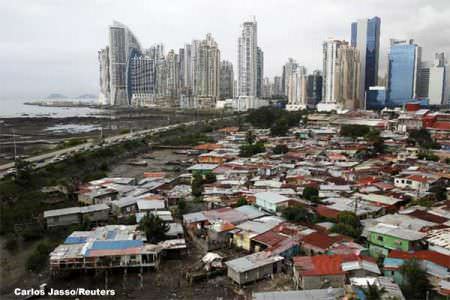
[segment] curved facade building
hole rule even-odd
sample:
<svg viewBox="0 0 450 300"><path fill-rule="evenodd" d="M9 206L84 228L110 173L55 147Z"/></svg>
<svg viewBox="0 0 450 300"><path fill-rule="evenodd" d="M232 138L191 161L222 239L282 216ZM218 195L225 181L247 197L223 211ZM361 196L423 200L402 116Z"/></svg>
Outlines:
<svg viewBox="0 0 450 300"><path fill-rule="evenodd" d="M130 80L130 62L132 57L140 56L142 52L140 44L137 39L128 27L114 20L113 24L109 28L109 62L110 98L109 105L129 105L131 101L131 88L128 88Z"/></svg>

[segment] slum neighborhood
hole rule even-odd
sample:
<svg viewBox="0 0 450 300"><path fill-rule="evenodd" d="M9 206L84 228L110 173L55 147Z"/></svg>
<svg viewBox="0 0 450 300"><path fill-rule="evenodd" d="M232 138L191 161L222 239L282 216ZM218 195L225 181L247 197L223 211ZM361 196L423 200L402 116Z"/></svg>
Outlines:
<svg viewBox="0 0 450 300"><path fill-rule="evenodd" d="M194 247L203 253L203 258L185 278L192 282L223 275L238 288L250 287L257 282L274 280L280 273L290 277L291 289L257 292L252 295L253 299L343 299L350 296L354 299L365 299L366 289L375 287L382 291L383 299L407 299L401 287L406 282L404 266L415 263L424 270L434 295L450 296L450 200L449 196L450 164L450 115L422 109L401 110L398 118L388 118L392 111L386 110L380 115L368 112L352 112L344 115L310 114L305 123L290 128L284 136L273 136L268 129L230 127L221 129L215 142L198 145L186 151L192 162L176 174L165 172L144 172L140 178L102 178L81 186L78 191L80 206L46 211L44 217L48 229L89 221L96 225L90 230L73 232L50 255L50 270L55 273L72 270L126 268L150 269L157 273L162 260L169 256L182 261L189 253L189 248ZM441 148L432 152L438 159L429 159L417 145L412 145L407 131L425 128ZM365 126L378 132L385 151L374 151L375 145L366 138L351 138L341 134L343 126ZM165 236L155 240L141 225L150 220L163 222ZM264 144L261 150L251 155L243 155L243 145ZM127 220L127 225L119 223L111 224L111 220Z"/></svg>

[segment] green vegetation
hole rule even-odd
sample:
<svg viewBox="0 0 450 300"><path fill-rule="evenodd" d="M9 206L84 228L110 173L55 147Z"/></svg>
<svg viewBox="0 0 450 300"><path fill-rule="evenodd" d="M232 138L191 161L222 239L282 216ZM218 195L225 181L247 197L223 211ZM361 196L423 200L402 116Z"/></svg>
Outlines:
<svg viewBox="0 0 450 300"><path fill-rule="evenodd" d="M261 141L259 141L253 144L246 144L241 146L239 156L244 157L250 157L256 154L265 152L265 150L264 143Z"/></svg>
<svg viewBox="0 0 450 300"><path fill-rule="evenodd" d="M287 220L293 222L302 222L313 223L315 218L315 216L304 207L300 205L295 205L297 206L292 206L284 208L282 211L282 216Z"/></svg>
<svg viewBox="0 0 450 300"><path fill-rule="evenodd" d="M151 214L144 217L141 221L138 227L140 231L141 230L145 232L148 243L157 243L165 239L165 234L170 230L170 225L164 221L158 216L153 214Z"/></svg>
<svg viewBox="0 0 450 300"><path fill-rule="evenodd" d="M148 145L144 139L140 140L127 141L120 144L96 150L79 153L63 161L36 170L32 169L31 164L25 161L18 160L16 164L17 174L0 180L0 234L15 232L17 223L25 228L21 233L25 239L35 239L42 236L38 222L40 214L45 210L66 207L75 204L76 197L75 192L78 184L106 176L106 172L111 164L115 163L117 159L124 158L147 149ZM44 203L47 195L40 190L43 186L63 185L68 190L68 194L64 197L64 202L57 205L51 205Z"/></svg>
<svg viewBox="0 0 450 300"><path fill-rule="evenodd" d="M363 288L362 291L365 296L365 299L368 300L379 300L383 299L382 296L387 293L386 289L383 287L380 289L375 283L371 284L369 282L367 288Z"/></svg>
<svg viewBox="0 0 450 300"><path fill-rule="evenodd" d="M73 147L82 144L86 143L87 141L86 139L76 138L72 138L66 140L57 146L56 149L63 149Z"/></svg>
<svg viewBox="0 0 450 300"><path fill-rule="evenodd" d="M317 202L319 199L319 190L313 187L307 186L303 189L302 197L307 200L310 201Z"/></svg>
<svg viewBox="0 0 450 300"><path fill-rule="evenodd" d="M439 161L439 157L433 153L433 152L429 150L424 150L426 151L420 151L418 154L418 159L430 161Z"/></svg>
<svg viewBox="0 0 450 300"><path fill-rule="evenodd" d="M276 145L273 149L273 153L276 154L284 154L288 152L289 151L289 147L288 149L287 145L283 144L278 144L280 145Z"/></svg>
<svg viewBox="0 0 450 300"><path fill-rule="evenodd" d="M349 236L355 238L359 238L362 232L362 227L359 219L356 215L355 213L349 211L345 211L338 214L337 223L331 228L331 232L337 233Z"/></svg>
<svg viewBox="0 0 450 300"><path fill-rule="evenodd" d="M192 195L196 197L200 197L203 191L203 176L200 174L195 174L191 183L191 191Z"/></svg>
<svg viewBox="0 0 450 300"><path fill-rule="evenodd" d="M257 128L270 128L279 121L283 119L287 122L287 126L291 127L299 125L300 122L304 122L306 118L307 112L306 110L300 111L288 111L278 108L268 106L266 107L262 107L256 110L251 111L247 117L247 121L253 126Z"/></svg>
<svg viewBox="0 0 450 300"><path fill-rule="evenodd" d="M341 136L350 137L354 139L360 137L364 137L370 133L371 129L369 126L365 125L342 125L340 130L340 134Z"/></svg>
<svg viewBox="0 0 450 300"><path fill-rule="evenodd" d="M289 126L288 121L284 118L279 118L281 119L277 119L274 124L270 129L270 134L273 136L286 136L288 132L289 128Z"/></svg>
<svg viewBox="0 0 450 300"><path fill-rule="evenodd" d="M14 234L9 234L7 237L4 247L4 249L9 251L9 252L13 253L17 250L19 245L18 244L18 239L16 235Z"/></svg>
<svg viewBox="0 0 450 300"><path fill-rule="evenodd" d="M342 125L340 131L341 136L349 137L353 139L359 138L363 138L367 140L373 147L372 151L367 152L363 153L358 153L359 158L365 159L370 158L385 151L385 147L384 142L380 135L380 131L376 129L370 127L366 125Z"/></svg>
<svg viewBox="0 0 450 300"><path fill-rule="evenodd" d="M410 131L409 130L409 135L408 137L409 141L422 148L428 149L439 148L439 146L432 138L428 130L424 128L418 129L420 130L414 129Z"/></svg>
<svg viewBox="0 0 450 300"><path fill-rule="evenodd" d="M400 272L403 278L403 282L400 286L404 295L408 299L425 299L428 291L431 289L431 285L428 279L428 276L426 272L421 266L417 260L414 259L405 261L403 265L400 268Z"/></svg>
<svg viewBox="0 0 450 300"><path fill-rule="evenodd" d="M26 268L31 271L37 273L43 270L47 264L48 258L49 253L53 250L54 246L50 242L46 241L41 241L36 247L26 261Z"/></svg>
<svg viewBox="0 0 450 300"><path fill-rule="evenodd" d="M248 202L245 197L240 197L237 202L236 205L236 207L245 206L243 205L248 205Z"/></svg>

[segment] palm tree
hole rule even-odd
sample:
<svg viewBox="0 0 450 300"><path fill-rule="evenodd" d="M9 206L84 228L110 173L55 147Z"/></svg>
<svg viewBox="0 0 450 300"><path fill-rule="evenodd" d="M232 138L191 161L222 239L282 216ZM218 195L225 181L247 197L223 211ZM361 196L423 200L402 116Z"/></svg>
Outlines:
<svg viewBox="0 0 450 300"><path fill-rule="evenodd" d="M386 293L386 289L383 287L380 289L377 285L376 283L370 284L369 282L367 288L363 288L362 291L364 294L366 299L369 300L380 300L382 299L382 295Z"/></svg>

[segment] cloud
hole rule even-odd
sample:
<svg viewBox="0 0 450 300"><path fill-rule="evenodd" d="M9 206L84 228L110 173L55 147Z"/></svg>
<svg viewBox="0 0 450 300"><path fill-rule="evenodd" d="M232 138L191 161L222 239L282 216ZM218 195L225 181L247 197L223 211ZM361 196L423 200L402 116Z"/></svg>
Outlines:
<svg viewBox="0 0 450 300"><path fill-rule="evenodd" d="M423 46L423 57L430 61L434 52L444 51L450 54L450 2L446 0L368 0L364 1L356 0L341 1L327 0L229 0L225 1L191 0L150 1L146 0L83 0L73 1L51 0L16 0L0 2L0 66L1 98L12 97L39 97L54 92L76 95L87 92L96 92L98 88L98 74L97 51L107 43L107 27L115 19L127 24L136 35L145 48L157 42L163 42L167 49L177 49L193 39L203 37L210 31L219 44L223 58L235 62L237 53L237 40L242 20L251 15L255 15L258 22L258 42L265 53L265 76L280 75L283 63L292 56L311 71L322 66L322 42L329 37L349 39L351 22L359 18L378 16L382 19L381 32L382 65L385 61L389 38L414 38L419 45Z"/></svg>

